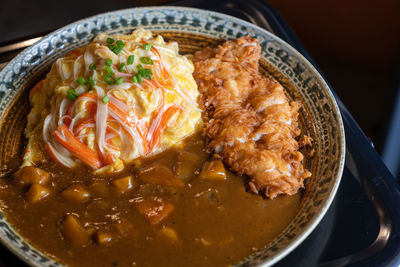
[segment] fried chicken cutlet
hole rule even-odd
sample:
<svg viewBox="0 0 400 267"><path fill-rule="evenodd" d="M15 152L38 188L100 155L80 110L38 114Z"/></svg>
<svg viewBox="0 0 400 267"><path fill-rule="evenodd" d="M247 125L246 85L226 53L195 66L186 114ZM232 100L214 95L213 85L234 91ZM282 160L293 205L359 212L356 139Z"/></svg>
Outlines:
<svg viewBox="0 0 400 267"><path fill-rule="evenodd" d="M295 194L299 188L304 187L304 180L312 174L302 166L303 154L298 151L299 145L295 138L301 133L298 124L298 111L301 104L295 101L290 103L285 95L283 87L277 82L262 76L259 72L259 61L261 49L256 39L249 37L243 37L236 40L226 42L217 48L206 48L195 53L194 58L195 71L194 76L201 94L200 104L204 111L205 133L208 141L207 149L218 157L222 157L224 161L235 172L249 176L248 184L251 191L271 199L280 194Z"/></svg>

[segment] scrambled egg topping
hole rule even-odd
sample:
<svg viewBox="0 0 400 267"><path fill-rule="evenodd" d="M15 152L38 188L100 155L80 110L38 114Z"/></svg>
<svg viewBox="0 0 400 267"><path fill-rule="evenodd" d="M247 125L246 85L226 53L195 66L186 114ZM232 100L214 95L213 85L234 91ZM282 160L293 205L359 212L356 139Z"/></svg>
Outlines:
<svg viewBox="0 0 400 267"><path fill-rule="evenodd" d="M184 56L178 55L178 46L176 42L165 43L161 36L154 37L149 30L138 29L130 35L113 35L99 34L90 45L75 50L55 62L46 78L39 82L30 92L30 98L32 109L28 117L28 123L25 133L29 141L25 152L23 166L39 164L51 159L69 168L84 164L91 168L97 173L112 173L122 170L125 164L132 163L136 158L151 156L179 143L183 139L201 128L201 111L198 107L197 100L199 93L192 75L194 68L192 63Z"/></svg>

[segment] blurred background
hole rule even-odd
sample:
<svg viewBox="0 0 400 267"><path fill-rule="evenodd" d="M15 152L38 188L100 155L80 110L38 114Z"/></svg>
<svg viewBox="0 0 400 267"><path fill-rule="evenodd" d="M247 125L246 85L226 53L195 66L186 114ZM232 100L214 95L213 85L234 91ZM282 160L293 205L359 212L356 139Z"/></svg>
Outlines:
<svg viewBox="0 0 400 267"><path fill-rule="evenodd" d="M323 1L313 0L294 1L290 0L264 0L278 11L289 24L325 75L363 130L374 144L377 151L384 155L385 160L400 164L400 160L394 151L400 151L400 143L397 139L400 134L400 128L397 133L392 125L400 127L400 109L397 117L393 119L396 97L398 96L400 76L400 0L372 0L368 1L358 0L347 1L327 0ZM75 0L64 1L44 0L1 0L0 5L0 42L4 43L10 40L53 30L72 22L85 17L108 11L138 6L165 4L173 1L160 1L112 0L81 1ZM390 126L394 119L399 120L398 124L394 123ZM397 175L398 170L392 168L393 173ZM390 139L390 143L385 142Z"/></svg>

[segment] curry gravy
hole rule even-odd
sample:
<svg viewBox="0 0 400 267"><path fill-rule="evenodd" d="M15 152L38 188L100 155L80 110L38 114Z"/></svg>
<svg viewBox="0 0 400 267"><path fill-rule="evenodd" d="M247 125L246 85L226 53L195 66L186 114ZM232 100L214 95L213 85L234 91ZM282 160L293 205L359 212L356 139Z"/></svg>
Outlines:
<svg viewBox="0 0 400 267"><path fill-rule="evenodd" d="M212 160L204 150L203 137L199 134L187 139L182 147L170 149L155 157L136 164L122 173L111 177L94 176L85 166L71 171L54 164L39 166L50 174L50 179L46 186L50 191L49 197L34 203L27 201L27 187L16 182L14 176L2 181L0 193L1 204L7 219L20 234L30 243L56 260L68 265L77 266L224 266L235 263L263 247L280 233L294 217L300 204L301 193L291 196L280 196L272 200L265 200L260 196L246 192L244 177L238 176L226 170L226 179L211 179L199 177L203 164ZM161 202L170 203L173 208L166 217L157 222L147 220L139 206L144 199ZM66 238L61 229L67 215L71 215L79 222L88 238L84 244L76 244L74 240ZM79 203L68 200L62 192L73 184L79 184L88 193L84 201ZM133 188L122 194L111 185L111 181L131 175ZM158 182L172 175L184 182L180 185L159 185ZM162 166L161 171L154 172L150 178L142 173L148 166Z"/></svg>

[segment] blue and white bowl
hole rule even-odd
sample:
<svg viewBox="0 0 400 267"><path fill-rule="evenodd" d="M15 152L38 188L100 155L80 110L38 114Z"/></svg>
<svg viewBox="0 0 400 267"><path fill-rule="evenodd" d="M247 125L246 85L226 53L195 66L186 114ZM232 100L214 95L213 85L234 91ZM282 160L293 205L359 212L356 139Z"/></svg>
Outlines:
<svg viewBox="0 0 400 267"><path fill-rule="evenodd" d="M290 99L295 99L301 102L303 107L300 113L301 130L313 138L314 155L305 159L306 168L312 171L312 176L308 181L298 213L281 234L259 251L238 263L243 266L272 265L289 253L309 235L325 214L333 199L341 179L344 164L345 152L344 130L338 107L327 84L311 64L293 48L274 35L256 26L236 18L218 13L196 9L195 8L171 7L150 7L129 9L102 14L78 21L49 34L37 43L26 49L10 62L0 73L0 150L1 176L5 176L17 168L21 160L24 139L23 132L29 110L28 91L49 68L56 59L67 52L88 43L100 32L115 33L129 33L139 26L161 33L165 38L178 41L182 53L191 53L207 45L215 45L222 39L232 39L247 35L257 38L262 48L261 70L281 82L284 86ZM2 243L27 263L36 266L58 266L62 265L23 239L0 211L0 239Z"/></svg>

